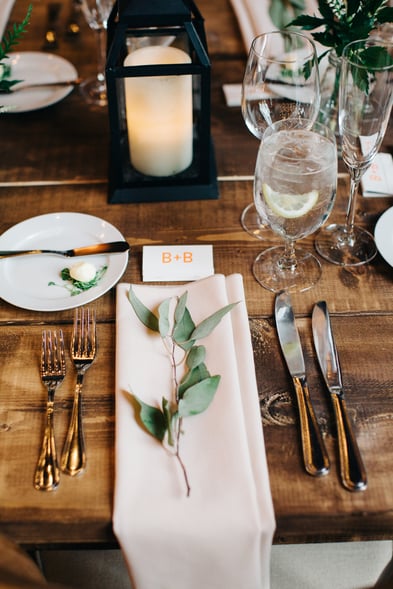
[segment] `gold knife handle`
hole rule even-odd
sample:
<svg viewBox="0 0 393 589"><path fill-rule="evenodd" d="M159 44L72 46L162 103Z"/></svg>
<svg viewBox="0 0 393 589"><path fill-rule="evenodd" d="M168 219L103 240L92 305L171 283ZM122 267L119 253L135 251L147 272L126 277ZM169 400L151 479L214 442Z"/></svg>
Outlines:
<svg viewBox="0 0 393 589"><path fill-rule="evenodd" d="M294 384L298 403L300 422L302 449L305 468L307 473L313 476L320 476L329 473L330 463L317 420L314 412L309 393L307 382L305 377L293 377Z"/></svg>
<svg viewBox="0 0 393 589"><path fill-rule="evenodd" d="M331 394L336 419L340 461L340 471L342 482L345 488L351 491L365 490L367 486L367 477L365 468L360 453L356 439L353 432L353 428L346 407L345 399L338 394Z"/></svg>

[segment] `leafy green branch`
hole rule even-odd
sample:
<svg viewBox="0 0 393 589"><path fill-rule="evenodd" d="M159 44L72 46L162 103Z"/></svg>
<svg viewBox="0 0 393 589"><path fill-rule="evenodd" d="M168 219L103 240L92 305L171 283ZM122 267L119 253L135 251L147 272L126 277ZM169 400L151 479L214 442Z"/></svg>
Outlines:
<svg viewBox="0 0 393 589"><path fill-rule="evenodd" d="M319 61L333 48L339 58L342 54L344 47L351 42L360 39L366 39L373 30L380 25L393 21L393 7L388 6L389 0L348 0L344 2L340 0L318 0L318 7L320 16L303 14L298 16L287 25L288 27L299 26L304 30L310 31L313 39L329 49L319 56Z"/></svg>
<svg viewBox="0 0 393 589"><path fill-rule="evenodd" d="M25 17L21 23L14 23L10 30L6 31L0 43L0 92L7 93L11 92L12 86L21 81L19 80L13 80L9 79L10 69L6 64L2 63L3 60L8 57L10 52L14 46L18 44L22 36L26 33L28 24L29 24L33 7L30 3Z"/></svg>
<svg viewBox="0 0 393 589"><path fill-rule="evenodd" d="M179 297L165 299L158 307L158 314L153 313L139 299L130 287L128 298L138 318L146 327L160 335L169 357L172 371L173 391L170 399L162 396L161 407L148 405L134 394L130 394L139 409L139 418L145 430L161 443L166 445L171 449L179 464L184 477L188 497L191 489L186 468L180 453L180 442L183 431L182 427L183 419L202 413L209 407L219 386L220 375L211 376L205 363L206 349L204 345L197 345L197 341L208 336L225 316L237 303L227 305L205 319L196 326L187 307L187 291ZM183 376L179 378L179 366L182 366ZM182 354L181 363L177 360L180 350Z"/></svg>

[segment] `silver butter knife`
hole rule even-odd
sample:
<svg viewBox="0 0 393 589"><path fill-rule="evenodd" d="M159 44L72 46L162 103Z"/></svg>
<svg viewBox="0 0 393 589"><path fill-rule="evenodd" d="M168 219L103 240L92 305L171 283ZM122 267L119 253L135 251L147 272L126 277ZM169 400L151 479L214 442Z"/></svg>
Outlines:
<svg viewBox="0 0 393 589"><path fill-rule="evenodd" d="M313 476L327 475L330 467L329 460L312 404L307 383L303 354L289 294L284 292L277 295L275 303L275 315L278 334L283 354L293 381L298 403L300 422L303 458L306 471Z"/></svg>
<svg viewBox="0 0 393 589"><path fill-rule="evenodd" d="M0 251L0 259L4 258L31 255L44 254L48 254L59 255L67 257L71 257L103 254L108 253L120 253L128 251L130 247L126 241L118 241L116 242L102 243L66 250L53 250L43 249L21 250L16 250Z"/></svg>
<svg viewBox="0 0 393 589"><path fill-rule="evenodd" d="M332 331L328 309L325 301L320 301L314 307L312 317L312 327L315 347L321 370L327 387L331 395L336 420L338 437L341 479L344 487L351 491L365 490L367 486L367 477L350 419L348 414L343 390L341 372L338 355Z"/></svg>

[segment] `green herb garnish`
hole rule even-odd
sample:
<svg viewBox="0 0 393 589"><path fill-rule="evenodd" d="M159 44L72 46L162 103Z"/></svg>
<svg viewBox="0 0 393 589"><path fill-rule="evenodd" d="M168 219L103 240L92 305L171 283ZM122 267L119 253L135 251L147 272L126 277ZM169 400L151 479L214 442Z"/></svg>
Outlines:
<svg viewBox="0 0 393 589"><path fill-rule="evenodd" d="M30 4L28 8L27 13L21 24L14 23L10 30L6 31L0 43L0 92L6 93L10 93L13 86L22 80L10 80L11 71L8 65L1 63L4 59L8 57L10 52L14 46L18 44L23 34L26 33L27 27L29 23L32 11L32 4Z"/></svg>
<svg viewBox="0 0 393 589"><path fill-rule="evenodd" d="M97 286L99 282L107 270L107 266L103 266L96 272L95 276L91 281L87 282L83 282L75 279L71 277L69 268L62 269L61 273L61 277L63 281L70 283L71 284L59 284L52 281L48 282L48 286L60 286L70 291L71 296L75 296L80 294L83 292L88 290L93 287Z"/></svg>
<svg viewBox="0 0 393 589"><path fill-rule="evenodd" d="M160 335L171 364L173 379L173 393L170 399L162 397L161 407L148 405L134 394L130 393L141 424L148 433L172 450L182 470L188 497L191 489L185 465L180 454L180 438L183 433L182 423L184 418L200 414L208 408L214 397L220 382L220 375L211 376L205 363L206 349L204 345L196 345L196 341L209 335L224 317L237 303L227 305L205 319L196 326L187 307L187 291L182 295L173 299L166 299L160 304L157 316L141 302L130 287L129 300L137 316L144 325ZM179 379L178 372L181 367L183 376ZM179 350L183 355L183 359L179 362Z"/></svg>

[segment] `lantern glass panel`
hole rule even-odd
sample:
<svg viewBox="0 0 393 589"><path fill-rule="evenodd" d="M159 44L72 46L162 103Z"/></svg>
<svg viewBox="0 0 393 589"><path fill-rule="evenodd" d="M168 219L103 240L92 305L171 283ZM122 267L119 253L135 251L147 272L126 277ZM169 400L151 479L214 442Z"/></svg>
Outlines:
<svg viewBox="0 0 393 589"><path fill-rule="evenodd" d="M205 46L192 22L186 22L172 26L145 26L137 28L120 21L113 32L107 64L107 79L111 133L111 156L110 185L112 190L120 194L119 198L127 199L127 191L133 192L130 198L154 199L157 193L166 200L168 192L164 187L173 187L174 193L182 195L185 187L188 195L184 198L217 198L216 172L210 133L210 65Z"/></svg>

